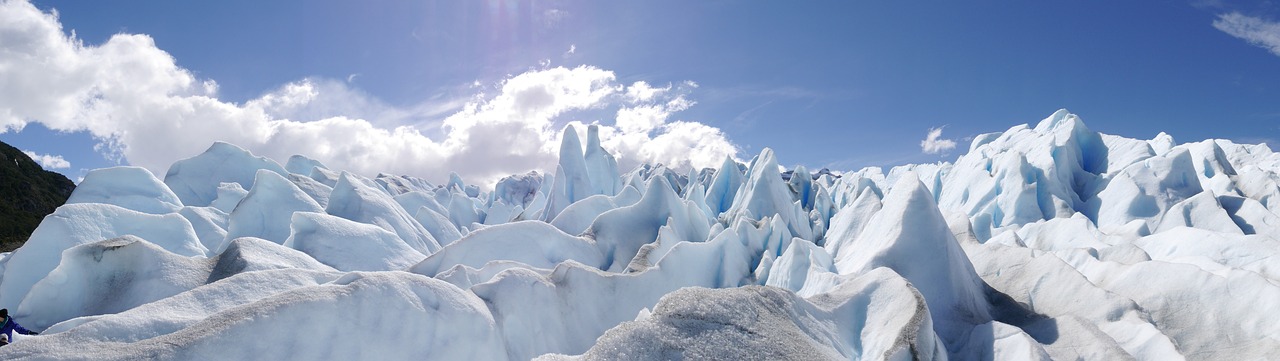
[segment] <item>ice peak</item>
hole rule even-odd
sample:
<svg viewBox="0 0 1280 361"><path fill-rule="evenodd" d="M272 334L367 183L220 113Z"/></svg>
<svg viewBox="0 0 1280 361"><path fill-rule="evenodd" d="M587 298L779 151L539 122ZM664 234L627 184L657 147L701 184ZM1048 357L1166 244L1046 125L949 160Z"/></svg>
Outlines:
<svg viewBox="0 0 1280 361"><path fill-rule="evenodd" d="M584 151L584 159L589 179L593 193L612 196L621 191L622 185L616 159L600 145L599 127L593 124L588 127L587 145Z"/></svg>
<svg viewBox="0 0 1280 361"><path fill-rule="evenodd" d="M845 246L858 250L835 265L840 274L861 274L880 267L889 267L910 281L926 298L935 323L935 328L951 347L964 342L968 328L991 320L981 280L955 238L928 189L913 171L899 178L883 202L883 208L874 215L870 223L853 243ZM915 262L923 259L931 260L927 262Z"/></svg>
<svg viewBox="0 0 1280 361"><path fill-rule="evenodd" d="M319 168L328 169L324 164L317 160L301 155L292 155L287 161L285 167L289 172L302 175L309 175L313 168Z"/></svg>
<svg viewBox="0 0 1280 361"><path fill-rule="evenodd" d="M1053 114L1039 122L1035 128L1035 131L1041 133L1048 133L1062 126L1077 125L1083 125L1078 116L1069 112L1066 108L1056 110Z"/></svg>
<svg viewBox="0 0 1280 361"><path fill-rule="evenodd" d="M199 155L175 162L166 173L164 182L178 197L185 206L208 206L216 197L216 191L221 182L238 182L243 188L248 189L252 186L257 170L266 169L281 175L287 175L285 168L273 160L257 156L242 148L225 142L215 142L209 149Z"/></svg>
<svg viewBox="0 0 1280 361"><path fill-rule="evenodd" d="M239 152L248 152L248 151L234 144L226 142L220 141L214 141L211 145L206 151L206 153L216 153Z"/></svg>
<svg viewBox="0 0 1280 361"><path fill-rule="evenodd" d="M586 151L589 152L594 149L602 147L600 145L599 128L597 124L592 124L588 126Z"/></svg>
<svg viewBox="0 0 1280 361"><path fill-rule="evenodd" d="M1214 140L1176 145L1166 132L1148 141L1096 133L1063 108L1039 123L976 136L970 151L952 163L910 165L814 176L802 165L785 174L773 149L764 148L745 166L726 156L718 170L674 171L660 164L638 166L622 179L594 124L583 135L565 126L555 173L506 177L485 195L454 173L440 186L412 177L381 174L373 179L328 168L303 156L292 157L287 168L231 144L215 142L206 153L175 163L162 184L144 169L124 167L92 171L67 203L44 220L21 249L0 256L0 301L26 326L51 327L0 349L0 360L47 354L70 359L210 358L325 359L375 354L391 359L569 359L585 351L585 359L665 358L874 359L1186 359L1265 359L1280 348L1280 323L1254 321L1280 312L1280 299L1274 239L1280 230L1280 157L1267 147ZM344 314L384 321L329 327ZM366 335L357 342L342 342L347 334Z"/></svg>
<svg viewBox="0 0 1280 361"><path fill-rule="evenodd" d="M726 156L721 166L716 172L711 184L708 188L705 197L706 201L712 212L718 215L730 209L735 199L736 194L744 182L743 175L737 163L730 157Z"/></svg>

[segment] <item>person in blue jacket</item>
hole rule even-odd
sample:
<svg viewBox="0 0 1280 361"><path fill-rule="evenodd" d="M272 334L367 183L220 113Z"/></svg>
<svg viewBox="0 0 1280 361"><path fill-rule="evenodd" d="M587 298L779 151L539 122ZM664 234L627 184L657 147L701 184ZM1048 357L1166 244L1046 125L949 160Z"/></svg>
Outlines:
<svg viewBox="0 0 1280 361"><path fill-rule="evenodd" d="M15 330L24 335L38 335L38 332L32 331L25 328L18 324L13 318L8 315L8 309L0 309L0 334L4 334L9 340L13 340L12 334Z"/></svg>

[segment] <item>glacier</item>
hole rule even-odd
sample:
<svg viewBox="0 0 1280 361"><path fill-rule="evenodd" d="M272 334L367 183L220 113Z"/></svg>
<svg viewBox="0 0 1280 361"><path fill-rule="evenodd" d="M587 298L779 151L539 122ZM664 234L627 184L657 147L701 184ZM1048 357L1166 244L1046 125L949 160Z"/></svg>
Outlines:
<svg viewBox="0 0 1280 361"><path fill-rule="evenodd" d="M24 247L0 255L0 304L40 336L21 335L0 350L0 359L119 360L150 359L275 359L594 360L637 359L1027 360L1094 359L1176 360L1269 359L1280 353L1280 155L1264 144L1251 145L1216 139L1181 144L1163 132L1148 140L1097 133L1075 115L1061 109L1040 121L974 137L966 153L949 162L831 172L798 166L782 173L779 156L767 147L746 163L727 158L717 168L678 170L659 164L624 170L602 145L598 127L588 124L584 143L573 126L565 126L556 169L504 177L489 189L452 173L444 185L405 175L361 175L330 168L302 154L282 164L225 142L173 165L162 180L142 167L116 167L90 171L65 205L44 219Z"/></svg>

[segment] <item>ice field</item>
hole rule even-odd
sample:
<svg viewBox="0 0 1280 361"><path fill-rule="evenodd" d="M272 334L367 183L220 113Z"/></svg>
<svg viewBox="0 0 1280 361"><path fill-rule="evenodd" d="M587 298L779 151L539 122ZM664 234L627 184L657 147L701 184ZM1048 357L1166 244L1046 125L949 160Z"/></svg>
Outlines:
<svg viewBox="0 0 1280 361"><path fill-rule="evenodd" d="M1092 132L1076 115L1061 110L1037 123L979 136L955 162L829 173L779 167L780 157L767 148L743 165L729 158L717 169L673 170L658 164L620 170L592 127L583 141L572 127L565 130L557 169L503 178L489 192L458 177L438 186L418 178L381 174L372 178L333 169L300 154L282 164L223 142L173 165L162 178L138 167L106 168L89 172L66 204L45 219L23 248L0 256L0 304L40 336L21 336L0 350L0 359L413 359L444 360L692 359L1019 360L1064 359L1113 360L1251 360L1277 357L1280 345L1280 155L1265 146L1218 140L1179 143L1163 133L1147 141Z"/></svg>

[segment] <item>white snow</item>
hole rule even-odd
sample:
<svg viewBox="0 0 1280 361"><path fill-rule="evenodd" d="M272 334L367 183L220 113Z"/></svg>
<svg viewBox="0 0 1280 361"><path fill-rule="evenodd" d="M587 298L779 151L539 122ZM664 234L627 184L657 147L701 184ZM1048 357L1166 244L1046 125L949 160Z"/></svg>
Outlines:
<svg viewBox="0 0 1280 361"><path fill-rule="evenodd" d="M928 312L923 306L923 300L892 272L881 269L845 283L838 289L806 299L777 288L753 286L731 289L684 288L664 296L650 314L638 320L625 323L605 333L594 347L578 358L591 360L638 359L652 360L665 359L897 359L902 358L943 359L943 351L929 329ZM549 355L541 359L574 359L561 355ZM865 332L865 327L877 327L877 332Z"/></svg>
<svg viewBox="0 0 1280 361"><path fill-rule="evenodd" d="M356 222L321 213L303 212L294 212L290 226L290 234L282 245L304 252L319 261L342 271L380 271L401 270L416 263L425 256L407 245L404 241L395 234L373 225Z"/></svg>
<svg viewBox="0 0 1280 361"><path fill-rule="evenodd" d="M58 334L34 338L10 345L1 350L5 357L14 359L33 358L116 360L149 359L204 359L208 358L296 360L339 359L415 359L438 360L502 359L503 343L483 302L474 295L442 281L403 272L349 273L333 281L315 285L300 284L296 287L213 312L172 332L132 342L86 339L76 337L94 337L94 333L80 332L80 327L115 333L100 322L145 322L151 318L165 316L134 313L104 318ZM242 290L223 286L220 291L233 292ZM205 293L216 298L229 296ZM79 343L68 343L74 337ZM253 279L240 279L245 284Z"/></svg>
<svg viewBox="0 0 1280 361"><path fill-rule="evenodd" d="M227 240L227 223L230 216L219 209L212 207L185 207L177 211L179 214L187 219L191 224L193 230L204 247L211 251L217 251L222 249Z"/></svg>
<svg viewBox="0 0 1280 361"><path fill-rule="evenodd" d="M414 176L379 174L371 178L334 169L301 154L283 165L223 142L172 166L162 182L142 167L117 167L90 171L67 203L45 219L24 246L0 257L0 305L40 336L21 335L0 350L1 359L512 359L963 359L1022 360L1077 359L1200 360L1273 358L1280 345L1280 156L1268 147L1214 139L1180 145L1163 132L1146 141L1095 132L1075 115L1061 109L1039 122L979 135L954 162L812 173L801 164L784 176L773 150L766 148L744 166L728 156L717 169L675 169L658 164L623 170L600 142L602 127L587 124L585 145L573 127L564 128L557 167L503 178L488 192L452 173L442 186Z"/></svg>
<svg viewBox="0 0 1280 361"><path fill-rule="evenodd" d="M205 258L183 257L166 251L138 237L127 235L122 237L74 247L63 252L60 264L45 277L34 285L17 309L16 315L30 326L39 329L67 319L82 316L116 313L177 294L204 284L211 267ZM75 294L66 294L73 289Z"/></svg>
<svg viewBox="0 0 1280 361"><path fill-rule="evenodd" d="M230 182L220 183L216 191L216 196L209 206L220 210L226 213L231 213L242 199L247 196L248 191L238 183Z"/></svg>
<svg viewBox="0 0 1280 361"><path fill-rule="evenodd" d="M66 204L45 218L26 243L5 260L5 275L0 281L0 303L9 308L15 308L35 283L50 273L61 262L63 251L76 246L126 235L134 235L144 239L153 240L155 244L171 252L184 256L204 256L207 250L198 239L189 221L177 213L156 215L138 212L107 204L82 204Z"/></svg>
<svg viewBox="0 0 1280 361"><path fill-rule="evenodd" d="M371 182L348 173L343 172L334 188L324 212L353 221L372 224L395 233L411 247L419 252L428 253L438 250L440 245L417 221L388 194L375 187Z"/></svg>
<svg viewBox="0 0 1280 361"><path fill-rule="evenodd" d="M426 258L411 268L411 272L433 276L449 268L460 265L479 268L491 261L516 261L532 267L543 268L552 268L565 261L572 260L598 268L605 267L604 258L594 241L564 233L543 222L533 221L523 221L490 227L473 232Z"/></svg>
<svg viewBox="0 0 1280 361"><path fill-rule="evenodd" d="M295 212L323 212L322 208L309 196L283 176L267 170L260 170L249 193L243 198L229 215L227 234L228 239L244 237L256 237L282 244L290 234L289 221Z"/></svg>
<svg viewBox="0 0 1280 361"><path fill-rule="evenodd" d="M839 274L862 274L881 267L891 268L911 282L923 295L930 307L934 322L935 329L953 353L966 346L967 336L973 326L991 321L982 281L977 275L969 260L957 242L929 192L916 176L908 174L900 178L886 197L883 208L873 216L868 225L853 242L845 246L856 250L834 265Z"/></svg>
<svg viewBox="0 0 1280 361"><path fill-rule="evenodd" d="M66 204L83 203L97 203L110 204L136 211L154 214L172 213L183 207L182 203L172 191L146 169L139 167L113 167L93 170L87 173L68 200Z"/></svg>
<svg viewBox="0 0 1280 361"><path fill-rule="evenodd" d="M312 159L302 155L293 155L286 161L285 169L290 173L302 175L310 175L313 168L329 169L317 160Z"/></svg>
<svg viewBox="0 0 1280 361"><path fill-rule="evenodd" d="M200 155L175 162L167 172L164 182L178 197L184 205L197 206L207 206L217 198L219 185L225 182L237 183L244 189L251 188L258 170L267 170L283 176L289 173L275 161L262 157L256 157L248 151L229 143L217 142Z"/></svg>

